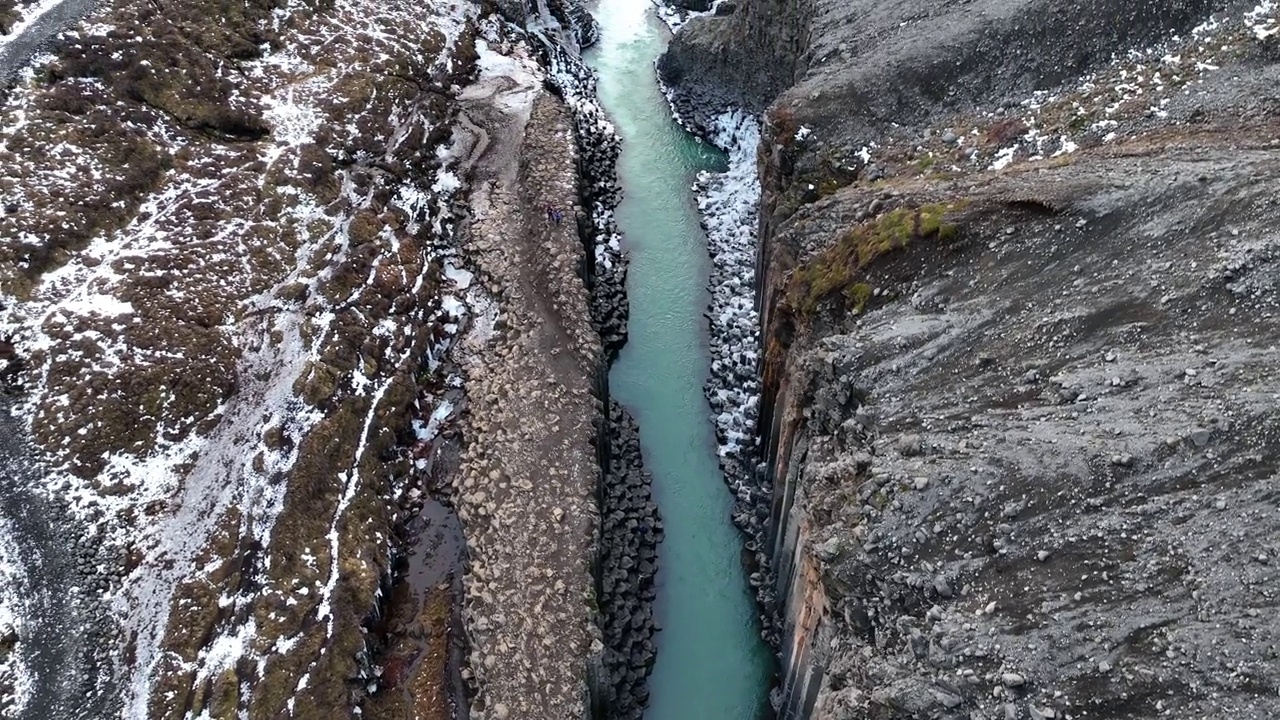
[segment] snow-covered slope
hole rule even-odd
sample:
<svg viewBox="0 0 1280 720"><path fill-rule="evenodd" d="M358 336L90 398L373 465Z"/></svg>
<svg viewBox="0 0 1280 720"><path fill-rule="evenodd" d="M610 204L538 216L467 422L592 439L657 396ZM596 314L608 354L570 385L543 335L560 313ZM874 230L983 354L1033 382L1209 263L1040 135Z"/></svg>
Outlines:
<svg viewBox="0 0 1280 720"><path fill-rule="evenodd" d="M436 154L452 123L452 98L474 59L469 3L436 2L249 3L228 14L224 3L189 0L158 14L148 2L126 2L98 9L35 64L0 108L0 197L0 339L13 346L0 361L24 386L18 413L44 460L43 495L68 502L80 534L97 537L117 562L102 567L101 606L118 621L118 647L102 649L115 658L127 717L267 715L327 716L356 702L344 684L358 673L361 628L385 564L397 504L384 501L407 464L383 461L408 422L418 373L434 369L427 360L444 277L430 250L453 179ZM39 651L39 638L23 637L8 667ZM35 569L4 563L17 582Z"/></svg>

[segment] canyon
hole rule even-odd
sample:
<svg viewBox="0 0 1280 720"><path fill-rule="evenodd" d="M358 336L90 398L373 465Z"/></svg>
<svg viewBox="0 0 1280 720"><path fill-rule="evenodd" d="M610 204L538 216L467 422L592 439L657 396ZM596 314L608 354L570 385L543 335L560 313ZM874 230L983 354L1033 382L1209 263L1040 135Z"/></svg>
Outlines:
<svg viewBox="0 0 1280 720"><path fill-rule="evenodd" d="M0 2L0 657L0 718L611 718L840 719L1270 718L1280 715L1280 630L1277 622L1280 278L1280 6L1270 0L685 1L657 7L640 0L466 1Z"/></svg>

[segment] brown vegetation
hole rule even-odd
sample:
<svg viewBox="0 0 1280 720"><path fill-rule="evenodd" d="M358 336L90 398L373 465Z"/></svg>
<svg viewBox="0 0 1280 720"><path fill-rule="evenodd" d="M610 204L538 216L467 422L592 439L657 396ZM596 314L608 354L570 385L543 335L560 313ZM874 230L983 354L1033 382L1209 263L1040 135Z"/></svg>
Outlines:
<svg viewBox="0 0 1280 720"><path fill-rule="evenodd" d="M958 209L960 204L923 204L916 208L902 207L887 212L850 230L829 247L793 271L788 281L785 298L786 305L802 318L811 317L827 302L833 300L838 311L862 312L872 295L872 287L862 280L867 268L883 255L905 247L911 242L925 239L950 240L956 235L957 227L945 218Z"/></svg>

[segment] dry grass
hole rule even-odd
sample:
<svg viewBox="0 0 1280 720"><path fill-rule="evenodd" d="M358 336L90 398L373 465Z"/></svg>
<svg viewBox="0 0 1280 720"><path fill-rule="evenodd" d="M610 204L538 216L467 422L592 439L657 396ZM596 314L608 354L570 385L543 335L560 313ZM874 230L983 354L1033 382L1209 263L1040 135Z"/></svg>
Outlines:
<svg viewBox="0 0 1280 720"><path fill-rule="evenodd" d="M945 242L951 240L957 232L957 226L947 221L947 216L961 208L958 203L896 208L855 227L840 237L838 241L794 271L789 278L785 295L787 306L802 318L813 317L826 303L833 303L837 311L861 313L872 296L872 288L862 280L866 271L877 259L915 241L933 239Z"/></svg>

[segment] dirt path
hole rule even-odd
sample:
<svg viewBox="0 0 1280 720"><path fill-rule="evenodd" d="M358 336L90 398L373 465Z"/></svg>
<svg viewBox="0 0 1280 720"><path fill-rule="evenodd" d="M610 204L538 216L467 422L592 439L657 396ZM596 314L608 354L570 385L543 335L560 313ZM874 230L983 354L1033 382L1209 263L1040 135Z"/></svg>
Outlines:
<svg viewBox="0 0 1280 720"><path fill-rule="evenodd" d="M41 14L36 20L13 36L0 36L0 95L4 86L48 40L84 15L94 4L92 0L64 0Z"/></svg>
<svg viewBox="0 0 1280 720"><path fill-rule="evenodd" d="M40 471L19 439L26 433L19 420L10 413L9 401L0 397L0 468L0 518L11 532L23 568L19 590L25 611L17 649L30 685L23 712L13 717L37 720L69 720L73 718L103 718L112 716L113 677L104 660L93 652L102 643L103 610L92 611L99 597L90 585L95 580L76 564L83 553L76 552L76 541L83 536L73 528L67 514L34 488L40 479Z"/></svg>
<svg viewBox="0 0 1280 720"><path fill-rule="evenodd" d="M591 393L601 348L589 321L587 295L578 271L583 253L572 216L576 187L575 154L568 110L533 78L517 72L481 84L462 99L469 122L485 130L489 144L479 156L472 180L472 222L466 244L481 278L496 295L502 327L481 354L463 360L470 402L458 505L466 529L471 561L464 615L472 645L471 668L480 690L472 717L551 718L579 717L585 714L584 668L602 649L588 604L594 594L591 567L599 524L595 500L598 472L593 438L600 405ZM566 217L559 225L547 221L546 205L558 207Z"/></svg>

